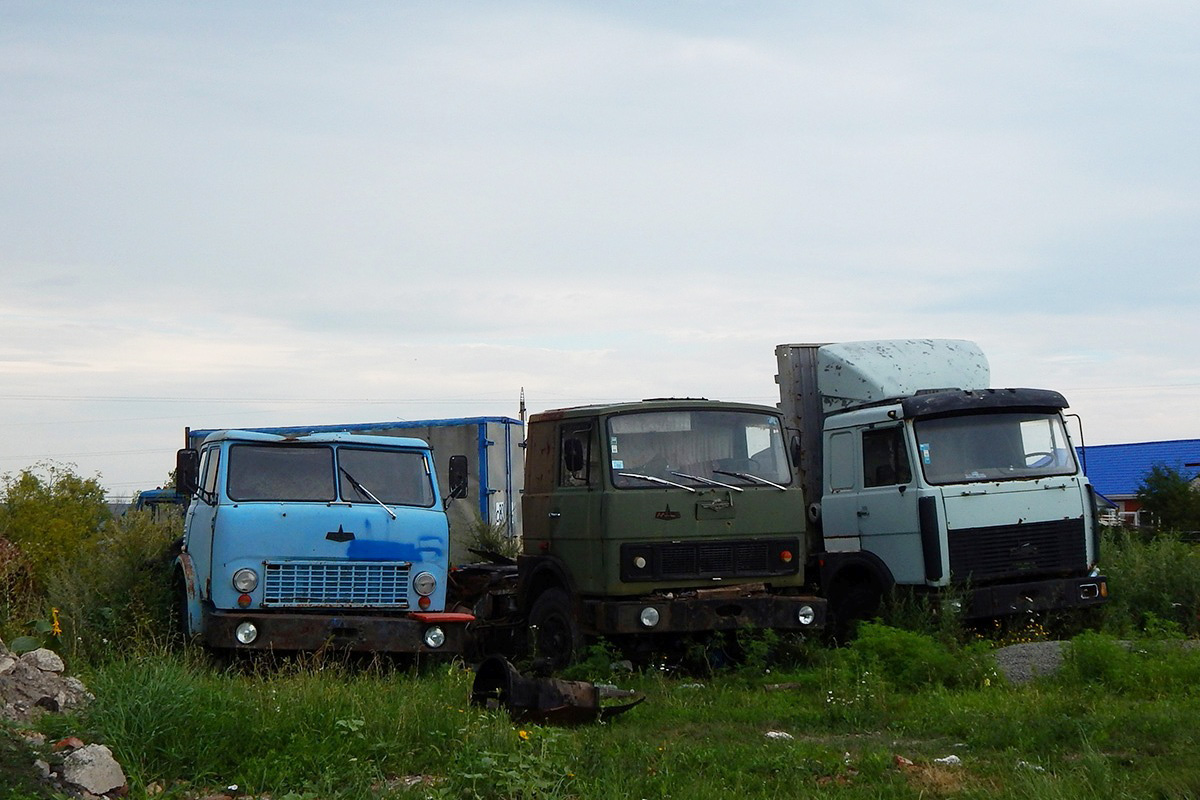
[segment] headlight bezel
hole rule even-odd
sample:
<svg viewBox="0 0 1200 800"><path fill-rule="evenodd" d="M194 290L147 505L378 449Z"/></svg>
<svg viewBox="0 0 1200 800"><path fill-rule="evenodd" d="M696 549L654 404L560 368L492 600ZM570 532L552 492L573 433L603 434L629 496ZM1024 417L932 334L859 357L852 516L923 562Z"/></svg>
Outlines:
<svg viewBox="0 0 1200 800"><path fill-rule="evenodd" d="M436 576L432 573L427 571L423 571L414 576L411 584L414 592L420 596L427 597L433 594L437 590L438 582Z"/></svg>
<svg viewBox="0 0 1200 800"><path fill-rule="evenodd" d="M252 592L258 587L259 581L258 573L254 569L247 567L243 567L234 571L231 577L231 581L232 585L239 593L248 594Z"/></svg>

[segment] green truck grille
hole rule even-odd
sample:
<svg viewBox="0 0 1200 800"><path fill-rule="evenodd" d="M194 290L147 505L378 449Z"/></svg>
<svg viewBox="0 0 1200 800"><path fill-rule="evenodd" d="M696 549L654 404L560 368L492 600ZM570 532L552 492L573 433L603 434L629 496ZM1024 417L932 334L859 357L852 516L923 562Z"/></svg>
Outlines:
<svg viewBox="0 0 1200 800"><path fill-rule="evenodd" d="M406 562L359 562L287 561L265 563L264 596L263 605L275 607L367 607L407 609L410 564Z"/></svg>
<svg viewBox="0 0 1200 800"><path fill-rule="evenodd" d="M729 540L694 542L673 542L634 544L622 544L621 549L621 579L627 582L783 576L797 573L801 556L798 539L774 540Z"/></svg>

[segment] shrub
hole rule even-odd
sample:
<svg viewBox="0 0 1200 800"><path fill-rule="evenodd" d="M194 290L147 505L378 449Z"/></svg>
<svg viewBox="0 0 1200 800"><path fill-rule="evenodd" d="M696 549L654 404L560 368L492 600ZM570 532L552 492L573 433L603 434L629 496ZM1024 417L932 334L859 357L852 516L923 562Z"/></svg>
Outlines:
<svg viewBox="0 0 1200 800"><path fill-rule="evenodd" d="M865 668L871 667L893 688L906 691L932 686L959 687L980 685L995 672L986 644L978 643L952 649L925 634L893 628L877 623L860 623L858 635L847 650L849 655L844 657Z"/></svg>
<svg viewBox="0 0 1200 800"><path fill-rule="evenodd" d="M149 511L128 513L111 521L102 534L80 544L54 567L47 579L47 604L59 610L64 642L64 651L71 656L95 659L135 650L146 644L164 645L170 637L172 557L181 534L181 519L170 515L156 517Z"/></svg>
<svg viewBox="0 0 1200 800"><path fill-rule="evenodd" d="M86 542L97 537L111 517L103 489L95 478L84 479L78 476L67 466L45 463L22 471L15 476L5 476L2 482L3 504L0 508L0 536L17 546L27 561L36 589L44 589L46 579L54 565Z"/></svg>
<svg viewBox="0 0 1200 800"><path fill-rule="evenodd" d="M1200 652L1177 639L1136 639L1132 641L1121 641L1107 634L1086 632L1073 638L1064 653L1064 664L1058 675L1061 682L1087 687L1091 692L1098 686L1115 693L1146 697L1182 697L1194 694L1200 686Z"/></svg>
<svg viewBox="0 0 1200 800"><path fill-rule="evenodd" d="M1200 635L1200 553L1195 545L1181 540L1177 533L1161 533L1147 539L1142 533L1126 529L1107 531L1102 548L1102 566L1109 582L1109 602L1104 606L1103 630L1116 635L1129 635L1149 629L1173 629L1190 636Z"/></svg>

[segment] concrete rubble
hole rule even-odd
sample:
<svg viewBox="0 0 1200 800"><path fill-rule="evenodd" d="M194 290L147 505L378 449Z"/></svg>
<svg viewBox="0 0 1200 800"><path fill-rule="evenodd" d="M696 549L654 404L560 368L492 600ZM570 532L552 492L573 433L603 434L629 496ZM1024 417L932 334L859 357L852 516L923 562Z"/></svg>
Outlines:
<svg viewBox="0 0 1200 800"><path fill-rule="evenodd" d="M94 699L83 683L74 677L64 675L65 665L59 654L47 649L39 649L19 655L12 653L0 640L0 718L19 724L32 723L42 714L77 710ZM53 754L44 754L33 763L45 781L59 791L84 800L123 797L128 791L126 776L109 748L102 744L86 744L73 736L56 744ZM25 737L32 746L45 745L43 736L31 732Z"/></svg>

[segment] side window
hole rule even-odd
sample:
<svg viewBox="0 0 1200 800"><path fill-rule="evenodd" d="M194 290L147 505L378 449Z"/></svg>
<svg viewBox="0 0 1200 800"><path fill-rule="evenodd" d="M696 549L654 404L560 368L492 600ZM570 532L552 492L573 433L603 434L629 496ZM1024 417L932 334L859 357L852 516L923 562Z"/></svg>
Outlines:
<svg viewBox="0 0 1200 800"><path fill-rule="evenodd" d="M829 445L825 457L830 483L829 490L834 491L842 491L855 488L855 468L856 456L854 446L854 434L849 431L833 433L829 438Z"/></svg>
<svg viewBox="0 0 1200 800"><path fill-rule="evenodd" d="M200 472L201 476L200 485L202 497L209 498L211 502L215 502L216 497L218 468L220 460L220 449L216 447L211 447L204 451Z"/></svg>
<svg viewBox="0 0 1200 800"><path fill-rule="evenodd" d="M559 462L559 486L568 487L589 486L592 479L591 470L591 434L592 428L590 424L567 424L560 429Z"/></svg>
<svg viewBox="0 0 1200 800"><path fill-rule="evenodd" d="M894 426L881 429L867 430L862 433L863 473L863 487L887 486L910 483L912 478L911 470L901 427Z"/></svg>

